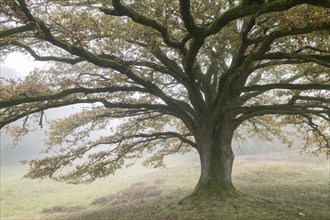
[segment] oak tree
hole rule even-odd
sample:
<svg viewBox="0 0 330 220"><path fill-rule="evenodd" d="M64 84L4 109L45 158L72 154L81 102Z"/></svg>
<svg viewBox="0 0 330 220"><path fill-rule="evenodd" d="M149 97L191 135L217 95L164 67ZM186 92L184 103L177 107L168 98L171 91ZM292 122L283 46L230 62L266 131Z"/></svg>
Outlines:
<svg viewBox="0 0 330 220"><path fill-rule="evenodd" d="M176 153L183 153L195 149L200 156L201 174L192 196L235 196L241 194L234 188L231 177L234 155L232 149L232 141L256 136L265 140L275 137L290 145L294 135L315 153L329 153L330 87L330 2L326 0L273 0L269 1L209 0L167 0L161 1L139 0L1 0L1 21L0 42L2 58L14 52L27 53L36 60L48 62L50 66L32 71L25 79L13 80L1 79L0 104L0 128L8 128L12 122L23 119L22 126L10 128L16 134L25 133L29 128L29 123L43 124L45 110L70 105L82 106L81 111L50 123L50 130L45 153L52 153L43 158L29 161L30 169L25 176L31 178L46 178L73 183L90 182L113 173L136 158L144 158L144 165L162 166L164 156Z"/></svg>

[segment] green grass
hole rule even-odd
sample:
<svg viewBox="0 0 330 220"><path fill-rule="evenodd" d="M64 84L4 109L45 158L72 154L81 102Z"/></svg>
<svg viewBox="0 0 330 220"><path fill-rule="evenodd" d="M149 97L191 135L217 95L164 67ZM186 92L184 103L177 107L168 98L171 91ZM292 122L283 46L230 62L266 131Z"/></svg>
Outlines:
<svg viewBox="0 0 330 220"><path fill-rule="evenodd" d="M121 189L130 185L130 181L137 181L132 177L136 168L130 169L124 174L118 173L119 180L116 176L111 176L107 178L99 180L89 185L72 185L50 181L51 180L37 180L21 179L27 169L21 166L6 166L1 168L1 219L10 218L19 219L32 218L36 218L44 208L56 206L80 206L87 207L92 200L101 196L111 194ZM43 219L42 215L40 218Z"/></svg>
<svg viewBox="0 0 330 220"><path fill-rule="evenodd" d="M70 185L48 181L20 180L25 170L18 167L1 167L1 219L77 219L81 220L94 219L314 219L321 220L330 218L329 162L323 158L316 158L291 152L236 157L233 178L236 188L249 195L241 198L227 199L223 201L215 200L179 204L180 200L190 193L198 180L199 168L198 164L182 164L162 170L142 170L138 167L130 168L106 179L100 180L90 185ZM84 210L75 211L74 207L84 208Z"/></svg>

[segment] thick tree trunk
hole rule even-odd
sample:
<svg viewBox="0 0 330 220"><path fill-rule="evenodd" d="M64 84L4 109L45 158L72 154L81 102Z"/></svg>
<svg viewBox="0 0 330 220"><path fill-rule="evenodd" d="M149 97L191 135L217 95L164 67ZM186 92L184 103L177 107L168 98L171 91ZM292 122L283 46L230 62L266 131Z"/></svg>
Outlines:
<svg viewBox="0 0 330 220"><path fill-rule="evenodd" d="M200 132L196 138L197 143L199 147L199 151L201 167L201 174L197 185L191 197L208 197L213 196L228 197L243 195L234 188L231 177L234 158L234 156L231 145L234 129L232 124L229 120L225 119L215 128L201 127Z"/></svg>

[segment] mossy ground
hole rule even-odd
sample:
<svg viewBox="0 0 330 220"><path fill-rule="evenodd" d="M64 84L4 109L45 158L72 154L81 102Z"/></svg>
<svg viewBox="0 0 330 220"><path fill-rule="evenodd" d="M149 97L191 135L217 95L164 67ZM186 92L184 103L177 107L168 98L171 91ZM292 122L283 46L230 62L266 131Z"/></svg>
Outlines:
<svg viewBox="0 0 330 220"><path fill-rule="evenodd" d="M247 195L239 198L233 198L219 199L215 197L206 200L192 201L181 203L176 203L177 199L170 200L165 196L153 200L145 201L118 206L105 206L99 210L87 211L78 215L69 215L66 219L86 220L99 219L168 219L174 220L177 219L229 219L258 219L262 220L267 219L276 219L280 220L285 219L308 219L327 220L330 216L329 208L326 201L322 200L318 202L302 201L298 201L281 198L276 199L257 196L251 196Z"/></svg>

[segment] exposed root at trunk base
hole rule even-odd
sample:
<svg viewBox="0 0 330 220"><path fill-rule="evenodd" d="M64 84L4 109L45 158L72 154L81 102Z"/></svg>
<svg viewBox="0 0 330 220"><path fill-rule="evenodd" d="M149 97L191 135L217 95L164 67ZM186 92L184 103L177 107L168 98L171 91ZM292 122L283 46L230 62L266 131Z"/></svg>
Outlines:
<svg viewBox="0 0 330 220"><path fill-rule="evenodd" d="M225 201L226 199L233 198L239 198L247 196L246 194L237 190L233 187L232 187L228 189L224 189L218 190L220 189L215 190L214 188L199 188L195 189L193 193L180 201L179 204L183 204L192 203L196 204L199 203L206 203L204 202L210 203L214 201L217 202Z"/></svg>

